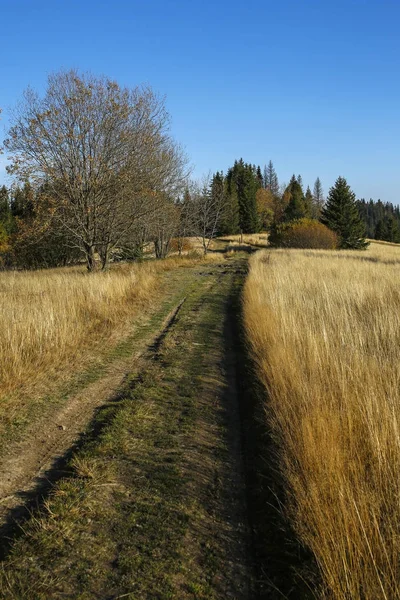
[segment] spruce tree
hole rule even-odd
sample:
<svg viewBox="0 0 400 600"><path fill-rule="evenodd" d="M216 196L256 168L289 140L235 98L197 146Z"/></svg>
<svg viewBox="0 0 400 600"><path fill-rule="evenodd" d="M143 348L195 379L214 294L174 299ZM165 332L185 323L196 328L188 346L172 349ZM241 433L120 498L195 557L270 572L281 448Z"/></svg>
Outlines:
<svg viewBox="0 0 400 600"><path fill-rule="evenodd" d="M233 168L229 170L227 175L229 196L237 201L239 224L239 229L244 233L253 233L259 231L259 223L256 198L257 190L261 188L257 174L257 168L253 165L245 163L241 158L239 161L235 161Z"/></svg>
<svg viewBox="0 0 400 600"><path fill-rule="evenodd" d="M218 229L222 234L221 227L221 221L224 210L226 198L225 194L224 177L222 172L218 172L213 175L210 186L210 190L209 192L211 196L213 206L220 207L220 215L218 219Z"/></svg>
<svg viewBox="0 0 400 600"><path fill-rule="evenodd" d="M311 191L309 186L307 186L307 188L306 193L304 198L305 216L308 218L315 218L314 216L313 195Z"/></svg>
<svg viewBox="0 0 400 600"><path fill-rule="evenodd" d="M392 242L398 243L399 241L399 234L398 225L393 215L391 215L387 217L386 224L387 231L386 238L387 241Z"/></svg>
<svg viewBox="0 0 400 600"><path fill-rule="evenodd" d="M259 223L257 209L256 195L259 188L256 171L252 165L243 163L243 161L239 161L238 186L239 216L240 224L240 228L243 233L254 233L259 231Z"/></svg>
<svg viewBox="0 0 400 600"><path fill-rule="evenodd" d="M267 190L271 191L274 196L279 196L279 183L277 175L272 162L270 159L268 166L264 167L264 186Z"/></svg>
<svg viewBox="0 0 400 600"><path fill-rule="evenodd" d="M297 177L297 181L300 186L303 192L303 183L301 174L300 173Z"/></svg>
<svg viewBox="0 0 400 600"><path fill-rule="evenodd" d="M263 177L260 166L257 166L256 173L258 184L259 188L263 187Z"/></svg>
<svg viewBox="0 0 400 600"><path fill-rule="evenodd" d="M324 203L324 197L322 185L319 177L318 176L314 184L313 193L314 200L317 206L319 206L319 207L321 211Z"/></svg>
<svg viewBox="0 0 400 600"><path fill-rule="evenodd" d="M237 234L240 230L239 223L239 207L237 189L237 183L235 173L235 167L229 169L224 181L225 197L225 202L221 217L220 230L223 235Z"/></svg>
<svg viewBox="0 0 400 600"><path fill-rule="evenodd" d="M375 234L374 238L378 240L386 240L387 234L387 230L385 221L381 218L377 223L375 231Z"/></svg>
<svg viewBox="0 0 400 600"><path fill-rule="evenodd" d="M290 181L289 185L286 189L284 194L289 196L289 200L284 212L284 220L287 222L300 219L309 216L307 213L303 191L294 174Z"/></svg>
<svg viewBox="0 0 400 600"><path fill-rule="evenodd" d="M358 209L354 192L352 191L345 178L339 177L329 191L326 204L322 211L322 222L339 235L339 247L343 249L363 249L367 247L368 243L365 239L365 225L360 216Z"/></svg>

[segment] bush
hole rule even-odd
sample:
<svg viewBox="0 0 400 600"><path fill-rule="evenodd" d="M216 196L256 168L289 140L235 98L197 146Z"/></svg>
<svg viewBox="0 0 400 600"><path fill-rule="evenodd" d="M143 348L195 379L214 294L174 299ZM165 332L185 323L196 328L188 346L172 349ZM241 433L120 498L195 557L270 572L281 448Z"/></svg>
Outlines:
<svg viewBox="0 0 400 600"><path fill-rule="evenodd" d="M188 252L192 250L193 250L193 245L189 238L173 238L170 243L169 247L169 251L173 253L175 252L179 252L179 250L182 252Z"/></svg>
<svg viewBox="0 0 400 600"><path fill-rule="evenodd" d="M335 249L338 245L338 238L337 234L321 223L316 220L303 218L299 220L293 221L279 225L271 232L270 241L271 245L279 247L294 248L329 249Z"/></svg>

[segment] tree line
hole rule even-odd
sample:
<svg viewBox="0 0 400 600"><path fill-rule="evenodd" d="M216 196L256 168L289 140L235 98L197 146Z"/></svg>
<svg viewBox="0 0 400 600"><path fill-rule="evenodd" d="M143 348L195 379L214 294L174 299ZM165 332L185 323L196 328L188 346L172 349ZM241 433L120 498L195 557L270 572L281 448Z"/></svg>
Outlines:
<svg viewBox="0 0 400 600"><path fill-rule="evenodd" d="M361 216L366 226L366 232L368 238L387 241L391 242L400 243L400 210L399 206L395 206L391 203L384 203L380 200L375 202L371 199L367 202L364 198L357 201L358 208Z"/></svg>
<svg viewBox="0 0 400 600"><path fill-rule="evenodd" d="M269 231L272 243L277 243L283 230L288 231L288 224L304 222L310 231L321 233L321 226L327 226L338 235L340 248L365 247L365 220L369 235L396 242L398 234L399 211L390 205L358 202L345 179L339 177L325 201L321 180L317 178L312 189L305 189L300 175L293 175L288 184L280 184L272 160L264 167L238 160L224 173L219 171L200 182L190 182L188 160L179 144L170 135L169 118L164 101L149 87L123 88L112 80L70 70L51 74L43 97L28 89L13 115L7 139L3 142L11 161L8 171L19 183L0 188L0 255L4 266L30 268L71 264L84 259L89 271L107 267L110 260L142 258L146 244L153 244L157 258L166 257L174 238L179 252L183 250L185 237L200 236L205 254L214 236Z"/></svg>
<svg viewBox="0 0 400 600"><path fill-rule="evenodd" d="M301 242L305 244L315 242L315 248L324 234L325 227L337 234L336 244L341 248L351 248L360 249L366 247L365 236L365 226L361 218L354 193L343 177L339 177L328 193L326 203L320 178L315 180L312 192L308 185L305 190L301 175L293 175L287 185L279 185L278 177L271 160L263 170L258 166L247 163L240 159L224 174L219 172L213 176L212 185L220 190L222 205L219 229L222 234L253 233L263 230L270 230L270 241L272 245L282 245L284 237L288 244L291 231L289 225L295 223L297 235L302 226L307 234ZM327 241L332 245L334 238L326 231Z"/></svg>

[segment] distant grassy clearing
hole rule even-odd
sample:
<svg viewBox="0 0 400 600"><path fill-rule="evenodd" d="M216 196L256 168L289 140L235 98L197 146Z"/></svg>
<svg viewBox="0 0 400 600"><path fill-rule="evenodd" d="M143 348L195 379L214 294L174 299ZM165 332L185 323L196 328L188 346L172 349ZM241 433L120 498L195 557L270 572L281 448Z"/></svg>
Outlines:
<svg viewBox="0 0 400 600"><path fill-rule="evenodd" d="M288 251L261 252L253 257L245 291L245 319L248 336L265 389L265 408L277 445L282 472L286 483L288 514L302 542L312 550L321 571L324 586L317 596L337 599L360 598L367 600L400 598L400 567L398 559L400 547L400 321L400 249L393 246L372 244L366 252Z"/></svg>

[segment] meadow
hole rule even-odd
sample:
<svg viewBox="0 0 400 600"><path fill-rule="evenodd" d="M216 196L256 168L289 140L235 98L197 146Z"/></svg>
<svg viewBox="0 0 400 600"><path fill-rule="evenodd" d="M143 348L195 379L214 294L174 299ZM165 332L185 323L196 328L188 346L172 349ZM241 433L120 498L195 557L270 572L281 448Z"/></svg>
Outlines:
<svg viewBox="0 0 400 600"><path fill-rule="evenodd" d="M199 261L194 255L180 259L174 256L163 261L146 261L142 263L115 264L108 272L88 273L83 266L33 271L0 272L0 420L7 421L18 413L21 403L28 404L33 397L47 395L55 386L59 387L98 358L105 350L110 349L131 333L134 326L163 298L162 273L181 266L189 266Z"/></svg>
<svg viewBox="0 0 400 600"><path fill-rule="evenodd" d="M322 584L315 596L320 598L377 600L400 597L400 477L400 250L398 246L372 243L369 249L363 252L284 250L259 252L250 259L250 271L244 290L244 316L248 341L263 385L266 428L270 427L286 492L285 516L294 528L300 541L314 555Z"/></svg>

